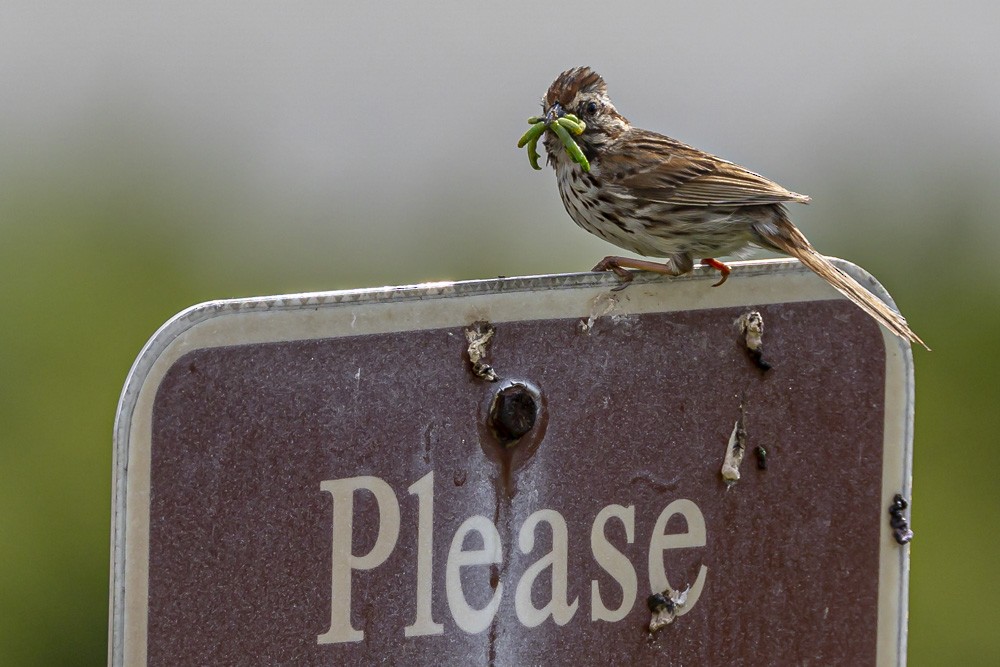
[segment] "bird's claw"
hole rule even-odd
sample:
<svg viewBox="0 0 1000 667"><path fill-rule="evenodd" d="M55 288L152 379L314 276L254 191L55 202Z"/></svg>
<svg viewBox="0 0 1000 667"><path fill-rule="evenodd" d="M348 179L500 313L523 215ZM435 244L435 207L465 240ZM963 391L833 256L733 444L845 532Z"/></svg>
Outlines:
<svg viewBox="0 0 1000 667"><path fill-rule="evenodd" d="M622 283L612 289L612 291L621 291L628 287L634 278L633 273L624 268L616 261L611 257L606 257L591 270L595 272L603 272L612 271L620 280Z"/></svg>
<svg viewBox="0 0 1000 667"><path fill-rule="evenodd" d="M731 272L731 268L726 264L714 258L706 258L701 261L702 264L713 268L719 271L721 275L720 280L712 285L714 287L720 286L726 282Z"/></svg>

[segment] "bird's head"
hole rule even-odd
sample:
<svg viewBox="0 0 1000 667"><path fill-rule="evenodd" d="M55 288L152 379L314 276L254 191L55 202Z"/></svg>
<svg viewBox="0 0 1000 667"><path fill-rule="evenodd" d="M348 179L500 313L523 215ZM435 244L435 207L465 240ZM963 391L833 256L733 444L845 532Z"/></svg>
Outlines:
<svg viewBox="0 0 1000 667"><path fill-rule="evenodd" d="M549 123L565 114L574 114L587 126L582 135L575 137L584 153L591 157L605 145L618 137L630 127L628 120L618 113L608 96L606 85L602 77L588 67L577 67L561 73L550 86L542 102L544 117ZM558 146L551 133L546 134L546 150Z"/></svg>

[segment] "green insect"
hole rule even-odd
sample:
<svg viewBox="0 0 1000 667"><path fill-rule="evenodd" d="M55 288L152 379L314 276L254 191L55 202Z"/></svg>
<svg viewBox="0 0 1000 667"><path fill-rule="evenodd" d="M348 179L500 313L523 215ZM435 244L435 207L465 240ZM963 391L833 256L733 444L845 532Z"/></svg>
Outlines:
<svg viewBox="0 0 1000 667"><path fill-rule="evenodd" d="M521 138L517 144L518 148L527 147L529 162L534 169L541 170L538 161L537 142L549 128L559 137L573 161L580 165L585 172L590 170L589 162L572 135L581 135L587 126L573 114L567 114L549 123L543 118L535 116L529 118L528 123L532 126Z"/></svg>

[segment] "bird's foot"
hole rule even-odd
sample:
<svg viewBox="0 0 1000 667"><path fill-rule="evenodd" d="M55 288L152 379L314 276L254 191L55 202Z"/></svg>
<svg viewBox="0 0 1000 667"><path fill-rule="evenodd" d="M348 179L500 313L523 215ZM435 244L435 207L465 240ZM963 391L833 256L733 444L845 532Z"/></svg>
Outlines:
<svg viewBox="0 0 1000 667"><path fill-rule="evenodd" d="M613 291L620 291L627 287L633 279L632 273L625 269L619 261L627 259L613 256L608 256L601 260L591 271L600 272L612 271L621 280L621 284L613 289Z"/></svg>
<svg viewBox="0 0 1000 667"><path fill-rule="evenodd" d="M612 289L615 291L619 291L627 287L634 277L628 268L672 276L676 276L680 273L670 264L649 261L617 256L607 256L591 270L596 272L601 271L611 271L622 280L622 284Z"/></svg>
<svg viewBox="0 0 1000 667"><path fill-rule="evenodd" d="M713 284L713 287L721 286L728 279L731 269L728 265L714 258L703 258L701 264L708 266L720 271L721 277L719 281Z"/></svg>

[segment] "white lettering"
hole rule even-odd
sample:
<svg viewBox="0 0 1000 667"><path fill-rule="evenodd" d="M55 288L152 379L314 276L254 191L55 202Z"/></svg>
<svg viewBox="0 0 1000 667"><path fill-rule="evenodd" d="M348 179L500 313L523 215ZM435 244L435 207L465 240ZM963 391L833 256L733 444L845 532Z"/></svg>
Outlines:
<svg viewBox="0 0 1000 667"><path fill-rule="evenodd" d="M418 496L417 559L417 581L416 618L412 624L404 628L404 637L440 634L444 633L444 626L432 620L432 567L433 545L433 487L434 475L431 471L408 488L409 494Z"/></svg>
<svg viewBox="0 0 1000 667"><path fill-rule="evenodd" d="M632 544L634 540L635 518L635 506L608 505L600 511L593 522L590 536L592 553L596 562L615 579L622 590L622 602L617 609L609 610L605 605L601 596L598 580L591 580L591 619L616 622L625 618L634 606L638 588L636 572L628 558L608 541L604 530L609 519L618 518L624 526L627 544Z"/></svg>
<svg viewBox="0 0 1000 667"><path fill-rule="evenodd" d="M458 626L467 633L474 634L481 632L490 625L498 609L504 584L498 583L491 599L485 607L477 610L470 605L465 597L460 574L463 566L501 564L501 538L494 524L484 516L477 515L469 518L457 530L452 541L446 566L446 595L452 615ZM469 551L464 550L464 542L467 535L472 532L479 532L483 541L483 548Z"/></svg>
<svg viewBox="0 0 1000 667"><path fill-rule="evenodd" d="M650 590L654 592L661 592L671 587L666 574L662 552L668 549L704 547L707 541L707 532L703 515L695 503L687 499L680 499L670 503L660 514L655 524L651 538L648 559ZM696 605L704 586L707 574L707 566L701 565L695 582L688 592L685 605L677 611L678 617L687 613ZM670 518L677 513L683 516L687 525L687 533L666 534L665 530Z"/></svg>
<svg viewBox="0 0 1000 667"><path fill-rule="evenodd" d="M319 645L364 641L366 629L353 627L352 588L354 571L370 571L384 564L395 551L401 534L401 510L396 494L388 482L369 475L320 482L320 489L332 497L331 602L329 630L317 637ZM502 572L502 536L491 520L479 514L466 519L453 534L444 569L445 598L455 625L467 634L478 634L490 627L498 613L506 585L512 585L517 572ZM551 617L556 626L568 625L580 607L579 596L569 599L569 531L566 519L557 509L541 509L529 515L517 532L517 545L523 555L532 556L543 522L551 534L551 547L523 570L514 590L514 609L519 623L528 628L538 627ZM590 547L593 561L604 573L590 581L590 621L620 622L631 613L639 596L637 570L625 546L635 544L637 506L612 504L599 509L590 527ZM445 624L434 621L434 596L442 592L435 588L435 567L442 567L433 556L436 527L434 473L430 471L408 487L407 492L416 498L416 513L407 513L407 521L415 519L416 539L405 544L406 563L399 554L392 563L393 591L401 594L415 589L415 598L395 600L391 608L401 615L413 609L412 622L402 628L404 638L445 634ZM689 499L678 499L666 505L656 519L649 542L648 565L650 593L687 591L677 615L684 615L695 607L704 590L709 569L701 563L693 582L669 581L668 572L678 564L666 556L668 550L705 547L708 539L705 518L698 506ZM370 493L377 506L369 512L370 500L362 506L366 509L355 518L355 496L358 491ZM668 533L668 524L679 514L686 525ZM621 603L610 609L604 598L616 601L615 585L621 590ZM353 532L357 517L363 547ZM368 618L373 610L367 609L358 618ZM353 548L364 549L371 543L366 553L354 553ZM403 617L395 627L396 633L405 621ZM462 570L480 565L477 571ZM362 576L361 583L372 583Z"/></svg>
<svg viewBox="0 0 1000 667"><path fill-rule="evenodd" d="M526 627L538 627L550 614L557 625L563 626L571 619L578 607L578 598L571 603L567 603L568 573L568 531L564 518L556 510L546 509L537 511L528 517L519 532L519 547L523 553L530 554L534 547L536 526L543 521L550 525L552 533L552 550L528 568L518 583L515 594L515 607L518 618ZM551 593L549 602L540 609L535 608L531 599L533 583L542 571L551 566Z"/></svg>
<svg viewBox="0 0 1000 667"><path fill-rule="evenodd" d="M362 641L364 632L353 628L351 621L351 570L370 570L382 564L394 549L400 529L400 515L398 502L392 488L380 478L369 476L360 476L346 479L322 481L320 485L321 490L330 493L333 498L332 578L331 587L331 621L329 630L318 637L318 644L324 644ZM353 493L360 489L367 490L374 495L379 512L378 531L375 543L368 554L359 556L351 553L353 533Z"/></svg>

